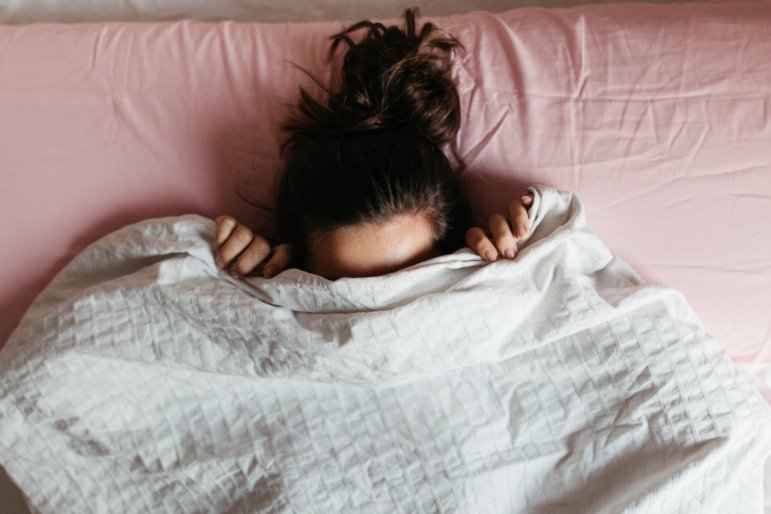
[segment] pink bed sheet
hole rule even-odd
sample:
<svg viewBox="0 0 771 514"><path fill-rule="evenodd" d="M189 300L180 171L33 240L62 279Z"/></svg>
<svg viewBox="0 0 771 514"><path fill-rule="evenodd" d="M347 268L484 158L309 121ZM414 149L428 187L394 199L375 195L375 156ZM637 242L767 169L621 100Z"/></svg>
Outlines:
<svg viewBox="0 0 771 514"><path fill-rule="evenodd" d="M527 8L496 15L481 13L434 19L466 45L456 70L465 118L457 146L468 167L463 176L480 217L501 210L529 184L542 183L576 192L584 199L589 225L645 278L681 289L707 327L735 359L771 362L771 6L763 2L677 5L617 4L551 10ZM301 85L320 91L293 63L328 78L327 36L341 28L340 23L267 25L230 23L210 24L189 21L179 23L0 26L0 342L5 341L36 294L76 253L105 233L144 218L195 212L212 217L228 212L267 231L271 216L240 199L236 191L270 206L280 165L278 122Z"/></svg>

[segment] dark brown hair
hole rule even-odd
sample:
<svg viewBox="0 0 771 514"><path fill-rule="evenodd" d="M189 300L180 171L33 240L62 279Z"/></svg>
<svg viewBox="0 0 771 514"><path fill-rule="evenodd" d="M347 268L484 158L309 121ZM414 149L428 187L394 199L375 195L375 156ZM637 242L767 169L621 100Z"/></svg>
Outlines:
<svg viewBox="0 0 771 514"><path fill-rule="evenodd" d="M417 9L404 11L405 28L362 21L333 36L330 56L342 42L348 47L343 63L339 88L325 88L329 98L322 104L303 89L295 112L281 125L289 136L282 149L288 158L279 186L276 214L281 237L295 246L298 265L303 263L308 234L314 229L331 230L344 226L366 223L382 224L397 215L408 214L424 215L432 224L436 244L445 253L463 247L463 238L470 219L467 203L442 146L455 140L460 124L460 104L457 90L449 75L450 65L446 56L461 46L457 40L428 23L416 30ZM363 38L354 43L352 34L366 28Z"/></svg>

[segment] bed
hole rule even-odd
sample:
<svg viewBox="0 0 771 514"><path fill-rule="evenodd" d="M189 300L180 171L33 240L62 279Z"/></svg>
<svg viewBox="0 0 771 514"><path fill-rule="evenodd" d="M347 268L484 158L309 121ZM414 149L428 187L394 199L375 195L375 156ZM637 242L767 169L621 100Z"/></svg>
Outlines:
<svg viewBox="0 0 771 514"><path fill-rule="evenodd" d="M0 0L0 23L81 22L124 21L141 22L168 21L186 19L195 19L203 21L218 21L233 20L249 22L307 22L352 20L390 17L401 9L418 6L425 15L442 16L465 13L471 10L482 10L490 12L501 12L515 8L531 6L550 7L568 7L589 3L610 3L606 0L591 2L580 0L478 0L474 1L460 0L406 2L401 0L383 2L372 0L323 0L310 3L300 0L294 0L277 3L265 0L205 2L200 0L168 0L161 2L150 0L119 1L115 0ZM672 3L674 0L658 0L653 3Z"/></svg>
<svg viewBox="0 0 771 514"><path fill-rule="evenodd" d="M463 178L480 219L503 208L530 184L540 183L577 193L585 201L587 222L613 252L630 264L645 280L665 283L682 291L706 327L735 361L744 363L761 388L771 362L770 225L766 222L771 207L770 90L771 5L761 2L678 5L624 4L558 9L519 9L495 15L479 12L434 20L465 43L456 70L465 118L457 149L468 166ZM3 237L0 340L5 341L34 297L75 254L106 233L141 219L193 212L212 217L225 212L249 222L256 230L271 230L271 218L242 199L270 205L279 167L277 122L301 85L321 93L294 63L325 79L330 76L325 57L326 40L342 23L284 24L180 22L9 26L0 27L0 168L4 186L0 195Z"/></svg>

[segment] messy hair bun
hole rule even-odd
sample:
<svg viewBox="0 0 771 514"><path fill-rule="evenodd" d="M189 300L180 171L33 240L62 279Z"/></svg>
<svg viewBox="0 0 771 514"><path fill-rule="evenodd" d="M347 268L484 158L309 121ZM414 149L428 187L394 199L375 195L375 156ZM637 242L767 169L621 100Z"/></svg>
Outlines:
<svg viewBox="0 0 771 514"><path fill-rule="evenodd" d="M287 142L290 146L303 138L325 134L391 128L413 131L440 145L454 140L460 127L460 104L456 87L449 75L450 65L447 58L461 45L458 40L426 22L418 32L416 25L417 8L404 11L405 29L364 20L331 37L330 58L342 42L348 46L342 68L339 90L333 91L325 87L329 96L326 104L319 102L302 89L297 112L286 120L282 127L291 135ZM357 44L351 38L352 34L366 28L366 34Z"/></svg>
<svg viewBox="0 0 771 514"><path fill-rule="evenodd" d="M406 10L404 29L364 20L333 36L330 54L342 43L347 44L339 88L327 89L328 99L322 104L302 89L297 110L282 124L289 137L283 149L288 150L286 164L279 186L276 208L278 227L284 241L294 245L297 267L303 265L311 232L367 223L382 224L400 215L422 216L431 225L436 247L445 253L460 249L470 219L467 204L453 170L441 147L456 138L460 124L459 96L442 55L460 46L457 40L427 22L418 33L416 26L416 10ZM353 32L367 28L365 36L357 44L350 38Z"/></svg>

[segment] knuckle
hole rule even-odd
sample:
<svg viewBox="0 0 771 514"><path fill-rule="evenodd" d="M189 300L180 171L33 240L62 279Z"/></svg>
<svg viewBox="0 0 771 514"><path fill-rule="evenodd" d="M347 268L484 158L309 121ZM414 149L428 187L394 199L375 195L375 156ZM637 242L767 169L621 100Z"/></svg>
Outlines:
<svg viewBox="0 0 771 514"><path fill-rule="evenodd" d="M242 225L238 225L232 233L231 238L240 243L247 244L251 242L253 238L253 233L247 228Z"/></svg>
<svg viewBox="0 0 771 514"><path fill-rule="evenodd" d="M218 226L231 225L235 224L236 223L235 219L229 216L225 215L221 215L216 218L215 217L215 222Z"/></svg>
<svg viewBox="0 0 771 514"><path fill-rule="evenodd" d="M471 227L466 233L466 241L470 246L478 244L481 240L485 238L484 232L480 228L476 227Z"/></svg>
<svg viewBox="0 0 771 514"><path fill-rule="evenodd" d="M293 252L293 247L289 244L283 244L276 247L275 252L274 258L278 261L283 263L287 263L292 258Z"/></svg>
<svg viewBox="0 0 771 514"><path fill-rule="evenodd" d="M509 208L509 213L513 223L516 220L520 220L527 217L528 215L527 209L522 204L516 203L512 203Z"/></svg>
<svg viewBox="0 0 771 514"><path fill-rule="evenodd" d="M506 236L509 232L509 226L508 221L503 215L497 214L490 218L490 230L493 235L497 238Z"/></svg>
<svg viewBox="0 0 771 514"><path fill-rule="evenodd" d="M260 237L256 237L251 243L249 247L249 251L254 255L261 256L267 255L270 251L270 244L264 239Z"/></svg>
<svg viewBox="0 0 771 514"><path fill-rule="evenodd" d="M490 222L492 224L499 225L507 223L507 219L501 214L497 213L492 216L491 215Z"/></svg>
<svg viewBox="0 0 771 514"><path fill-rule="evenodd" d="M495 237L496 244L503 245L507 246L516 241L513 235L509 230L507 232L499 234Z"/></svg>

